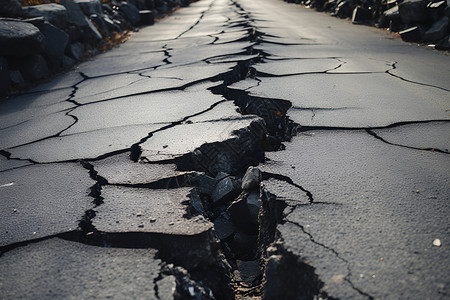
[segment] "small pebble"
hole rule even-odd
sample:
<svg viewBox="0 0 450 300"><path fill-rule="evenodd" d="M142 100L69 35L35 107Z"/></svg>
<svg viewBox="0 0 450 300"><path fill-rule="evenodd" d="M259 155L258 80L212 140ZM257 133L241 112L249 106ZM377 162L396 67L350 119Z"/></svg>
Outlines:
<svg viewBox="0 0 450 300"><path fill-rule="evenodd" d="M17 212L17 209L13 209L13 212Z"/></svg>
<svg viewBox="0 0 450 300"><path fill-rule="evenodd" d="M433 241L433 245L437 247L441 247L442 243L441 243L440 239L436 239Z"/></svg>
<svg viewBox="0 0 450 300"><path fill-rule="evenodd" d="M88 236L93 235L95 233L91 231L92 232L89 232L85 235Z"/></svg>
<svg viewBox="0 0 450 300"><path fill-rule="evenodd" d="M154 218L150 218L150 222L152 223L156 222L156 219Z"/></svg>
<svg viewBox="0 0 450 300"><path fill-rule="evenodd" d="M144 226L144 224L142 224L138 225L139 228L143 228Z"/></svg>
<svg viewBox="0 0 450 300"><path fill-rule="evenodd" d="M138 215L138 217L143 215L142 212L138 212L136 215L137 217Z"/></svg>

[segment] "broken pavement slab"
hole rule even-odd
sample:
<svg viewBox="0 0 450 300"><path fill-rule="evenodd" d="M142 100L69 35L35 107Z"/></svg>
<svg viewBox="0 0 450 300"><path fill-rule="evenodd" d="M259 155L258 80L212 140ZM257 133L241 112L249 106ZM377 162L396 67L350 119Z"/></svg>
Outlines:
<svg viewBox="0 0 450 300"><path fill-rule="evenodd" d="M444 224L448 224L448 170L450 163L447 154L410 149L386 144L363 131L308 131L309 135L300 135L288 144L285 151L266 153L270 161L260 167L262 171L283 175L299 183L313 194L314 202L309 205L290 203L291 207L285 210L284 224L278 225L277 230L284 241L283 246L306 263L315 268L315 273L324 284L323 290L331 297L342 298L352 297L397 298L440 298L441 285L445 286L449 253L448 248L432 247L434 238L447 236ZM340 275L344 275L344 281L332 280Z"/></svg>
<svg viewBox="0 0 450 300"><path fill-rule="evenodd" d="M96 183L89 176L88 172L79 164L33 165L7 171L1 173L0 186L0 212L2 221L0 225L0 246L6 246L12 244L45 237L76 230L85 211L92 208L92 198L88 196L90 187Z"/></svg>
<svg viewBox="0 0 450 300"><path fill-rule="evenodd" d="M86 245L57 238L53 238L17 248L3 254L0 260L0 295L7 298L38 298L42 299L59 298L67 298L72 299L79 298L88 299L117 297L123 299L132 299L144 297L148 299L159 299L156 293L155 284L160 274L162 261L156 258L157 251L153 249L140 249L106 248ZM158 285L159 293L169 296L175 292L169 285Z"/></svg>
<svg viewBox="0 0 450 300"><path fill-rule="evenodd" d="M157 233L171 235L185 235L190 236L204 233L208 231L212 228L212 224L202 217L186 218L187 210L190 199L188 196L193 188L182 188L163 190L154 190L139 188L135 188L108 186L102 187L102 196L104 199L104 203L96 208L96 216L92 221L96 229L102 232L115 233L135 232L152 233Z"/></svg>
<svg viewBox="0 0 450 300"><path fill-rule="evenodd" d="M201 216L190 217L188 210L191 199L190 193L196 193L190 188L181 188L156 190L115 186L103 186L101 192L104 203L95 208L95 217L91 219L92 224L99 232L101 241L114 247L151 247L160 250L163 258L190 269L205 264L210 264L215 254L210 245L217 243L213 230L213 224Z"/></svg>
<svg viewBox="0 0 450 300"><path fill-rule="evenodd" d="M0 118L0 128L3 129L20 124L33 119L64 111L66 111L76 106L75 105L66 101L70 96L73 90L72 88L59 89L61 90L34 93L21 95L12 98L8 101L1 103Z"/></svg>
<svg viewBox="0 0 450 300"><path fill-rule="evenodd" d="M22 159L27 158L39 163L46 163L72 161L80 159L98 159L105 155L114 154L127 151L136 143L140 141L143 137L147 137L149 133L155 131L169 124L151 124L147 125L128 126L108 128L68 135L63 135L46 139L30 144L11 149L6 150L12 154L10 158Z"/></svg>
<svg viewBox="0 0 450 300"><path fill-rule="evenodd" d="M450 121L445 122L431 122L407 124L401 126L397 126L389 128L376 129L370 130L380 138L389 143L420 149L434 149L438 151L449 152L450 146ZM446 135L442 135L443 131Z"/></svg>
<svg viewBox="0 0 450 300"><path fill-rule="evenodd" d="M289 111L290 119L302 126L359 128L387 126L399 122L426 120L444 120L449 118L446 110L448 106L448 92L431 87L418 85L400 80L383 73L371 74L360 73L362 74L309 74L284 77L261 77L259 85L247 89L251 96L273 99L284 99L292 102L293 109ZM372 84L375 79L383 88ZM320 84L322 88L318 89L316 84Z"/></svg>
<svg viewBox="0 0 450 300"><path fill-rule="evenodd" d="M241 119L217 121L218 122L210 122L186 124L176 126L160 132L155 133L152 138L141 144L142 150L142 158L147 161L152 162L171 159L182 156L189 153L197 154L194 151L203 145L235 139L239 139L239 130L244 129L248 129L243 133L248 133L246 146L250 148L255 146L261 137L261 133L252 129L259 126L256 124L262 121L259 117L253 116L248 117L241 117ZM236 152L242 151L242 149L236 149Z"/></svg>
<svg viewBox="0 0 450 300"><path fill-rule="evenodd" d="M109 184L129 184L133 185L150 183L169 178L173 178L185 174L185 172L180 172L176 170L176 164L148 164L141 162L133 162L130 158L130 152L126 153L120 154L96 161L92 163L98 174L107 180Z"/></svg>

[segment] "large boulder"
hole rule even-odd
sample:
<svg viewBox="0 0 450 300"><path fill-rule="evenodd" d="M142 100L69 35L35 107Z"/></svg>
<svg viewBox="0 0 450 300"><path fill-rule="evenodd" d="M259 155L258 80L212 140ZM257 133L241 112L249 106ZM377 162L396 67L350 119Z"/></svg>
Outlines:
<svg viewBox="0 0 450 300"><path fill-rule="evenodd" d="M445 16L439 20L434 23L433 24L425 33L425 40L429 42L436 42L440 40L446 36L448 31L449 25L449 18Z"/></svg>
<svg viewBox="0 0 450 300"><path fill-rule="evenodd" d="M439 1L437 2L432 2L428 3L427 8L427 13L429 17L430 18L434 21L436 21L440 19L445 13L444 12L447 7L447 2L445 1Z"/></svg>
<svg viewBox="0 0 450 300"><path fill-rule="evenodd" d="M89 19L96 25L100 32L103 36L107 36L109 35L109 31L108 27L105 22L105 18L106 17L95 14L93 14L89 16Z"/></svg>
<svg viewBox="0 0 450 300"><path fill-rule="evenodd" d="M101 1L95 0L74 0L73 2L78 4L81 9L86 16L89 16L93 14L100 16L103 16L103 12L102 8Z"/></svg>
<svg viewBox="0 0 450 300"><path fill-rule="evenodd" d="M82 34L82 41L89 44L94 44L101 40L102 40L102 36L93 23L93 22L86 17L85 16L86 22L88 25L84 30L84 34Z"/></svg>
<svg viewBox="0 0 450 300"><path fill-rule="evenodd" d="M68 47L67 54L71 57L76 60L80 60L84 52L84 46L82 43L78 42L72 44Z"/></svg>
<svg viewBox="0 0 450 300"><path fill-rule="evenodd" d="M79 5L80 4L67 0L60 0L60 4L62 5L66 8L67 12L67 23L71 25L75 25L77 27L85 27L89 26L86 20L86 18Z"/></svg>
<svg viewBox="0 0 450 300"><path fill-rule="evenodd" d="M401 18L400 15L399 11L399 7L397 6L395 6L383 12L383 16L390 20L397 20Z"/></svg>
<svg viewBox="0 0 450 300"><path fill-rule="evenodd" d="M143 10L139 11L140 16L141 24L148 25L153 25L154 23L154 15L153 11L149 10Z"/></svg>
<svg viewBox="0 0 450 300"><path fill-rule="evenodd" d="M25 78L26 79L32 81L36 81L44 78L48 76L49 75L49 71L47 63L45 59L40 54L36 54L23 60L20 69L21 72Z"/></svg>
<svg viewBox="0 0 450 300"><path fill-rule="evenodd" d="M139 10L134 5L130 3L122 2L119 7L120 12L122 12L123 16L134 26L140 23L140 19Z"/></svg>
<svg viewBox="0 0 450 300"><path fill-rule="evenodd" d="M110 32L121 32L122 30L120 26L112 19L107 15L105 15L103 21L104 19L105 24Z"/></svg>
<svg viewBox="0 0 450 300"><path fill-rule="evenodd" d="M369 10L363 7L358 6L353 10L352 19L352 23L357 24L362 23L372 18L372 12Z"/></svg>
<svg viewBox="0 0 450 300"><path fill-rule="evenodd" d="M63 29L67 27L67 13L66 8L62 5L53 3L51 4L45 4L33 6L23 7L23 15L27 18L43 17L47 21L56 26Z"/></svg>
<svg viewBox="0 0 450 300"><path fill-rule="evenodd" d="M11 17L18 17L22 16L22 7L19 1L17 0L0 0L0 16Z"/></svg>
<svg viewBox="0 0 450 300"><path fill-rule="evenodd" d="M64 54L66 47L68 43L69 37L67 33L60 29L47 22L46 21L40 29L44 36L46 44L44 52L54 68L58 68L61 67Z"/></svg>
<svg viewBox="0 0 450 300"><path fill-rule="evenodd" d="M37 27L29 23L18 21L9 21L0 19L0 55L22 57L39 53L43 51L44 47L44 37Z"/></svg>
<svg viewBox="0 0 450 300"><path fill-rule="evenodd" d="M9 80L11 84L11 85L19 87L24 87L25 83L25 82L21 73L19 70L10 70L9 73Z"/></svg>
<svg viewBox="0 0 450 300"><path fill-rule="evenodd" d="M423 0L406 0L399 4L399 13L402 20L405 24L410 24L414 22L423 22L427 20L426 8L427 2Z"/></svg>
<svg viewBox="0 0 450 300"><path fill-rule="evenodd" d="M422 42L424 39L424 34L425 34L424 30L422 26L414 26L399 32L400 35L403 40L407 42Z"/></svg>

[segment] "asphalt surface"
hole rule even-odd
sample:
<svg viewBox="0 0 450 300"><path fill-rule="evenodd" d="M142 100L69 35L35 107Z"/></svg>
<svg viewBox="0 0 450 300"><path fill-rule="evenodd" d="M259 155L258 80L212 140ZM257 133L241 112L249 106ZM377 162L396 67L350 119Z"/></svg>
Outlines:
<svg viewBox="0 0 450 300"><path fill-rule="evenodd" d="M224 178L219 171L242 177L241 167L257 163L255 151L260 146L263 133L281 132L280 117L297 130L291 139L284 137L282 151L268 151L259 167L263 173L262 194L272 193L276 202L286 205L273 229L276 243L270 253L288 253L309 271L271 286L271 294L281 298L291 290L299 300L317 297L339 299L448 299L450 279L449 230L450 67L448 54L405 43L380 29L360 26L278 0L241 1L201 0L134 34L125 44L79 65L76 69L0 104L0 299L96 298L163 299L207 297L230 298L217 286L207 286L235 264L255 267L255 261L224 262L214 227L230 225L226 218L212 222L202 195ZM291 283L313 278L318 290L312 296ZM235 278L255 278L254 274L235 273ZM280 267L301 268L293 264ZM267 123L267 132L259 129ZM202 177L202 170L212 177ZM260 217L271 213L260 211Z"/></svg>

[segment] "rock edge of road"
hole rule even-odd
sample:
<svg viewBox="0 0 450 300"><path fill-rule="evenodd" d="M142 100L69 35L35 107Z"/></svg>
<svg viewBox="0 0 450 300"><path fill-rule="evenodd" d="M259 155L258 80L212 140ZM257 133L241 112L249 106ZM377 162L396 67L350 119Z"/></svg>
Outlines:
<svg viewBox="0 0 450 300"><path fill-rule="evenodd" d="M386 29L395 34L399 34L403 41L408 42L425 44L437 50L450 50L450 27L449 23L450 13L449 1L416 0L394 1L387 1L375 0L371 1L357 0L333 0L329 1L319 0L283 0L289 3L299 4L321 11L331 13L332 16L351 19L353 24L361 24L373 26L383 29Z"/></svg>
<svg viewBox="0 0 450 300"><path fill-rule="evenodd" d="M4 97L15 91L27 89L50 78L54 75L74 67L77 63L105 51L127 40L130 32L138 30L139 26L153 25L155 21L166 16L178 8L187 6L197 0L143 1L108 1L104 3L97 0L76 0L72 1L62 0L57 3L44 4L29 6L22 6L19 0L0 0L0 97Z"/></svg>

